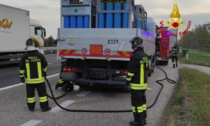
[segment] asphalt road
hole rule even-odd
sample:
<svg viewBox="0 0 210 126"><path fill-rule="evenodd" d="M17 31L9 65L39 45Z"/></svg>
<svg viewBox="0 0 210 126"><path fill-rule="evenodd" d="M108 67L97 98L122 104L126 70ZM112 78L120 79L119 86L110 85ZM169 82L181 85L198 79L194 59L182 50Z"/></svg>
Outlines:
<svg viewBox="0 0 210 126"><path fill-rule="evenodd" d="M18 66L10 66L12 67L0 68L0 85L4 88L0 88L0 97L1 95L0 103L1 107L0 108L0 126L17 126L21 125L26 126L87 126L129 126L129 121L133 121L133 117L132 113L77 113L67 112L58 108L56 104L51 100L49 100L52 110L48 112L44 113L41 112L38 100L38 97L37 100L35 112L29 112L26 103L26 98L25 85L20 83L18 76ZM64 106L69 109L75 109L98 110L131 110L130 97L130 93L122 90L108 87L94 85L87 89L81 89L77 86L75 86L75 91L69 93L64 97L57 101ZM174 86L164 81L164 88L160 96L156 105L152 108L148 110L148 126L156 126L162 114L164 108L171 96ZM64 93L61 89L55 90L54 91L54 87L57 82L58 78L58 73L60 69L60 61L57 61L55 55L46 55L47 59L49 63L48 74L48 79L50 82L56 97ZM156 80L164 78L164 74L160 70L156 69L152 75L149 79L148 86L149 87L146 93L147 97L147 104L150 105L154 100L160 88L160 86L155 83ZM167 66L160 66L167 71L169 78L178 79L178 69L171 69L171 63ZM15 87L6 88L5 86L13 85Z"/></svg>

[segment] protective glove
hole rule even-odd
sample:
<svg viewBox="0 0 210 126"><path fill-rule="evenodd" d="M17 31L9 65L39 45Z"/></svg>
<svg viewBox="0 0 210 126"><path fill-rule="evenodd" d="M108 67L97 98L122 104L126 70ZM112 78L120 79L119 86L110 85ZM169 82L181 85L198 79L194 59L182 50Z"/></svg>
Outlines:
<svg viewBox="0 0 210 126"><path fill-rule="evenodd" d="M22 83L25 83L25 79L22 77L20 78Z"/></svg>

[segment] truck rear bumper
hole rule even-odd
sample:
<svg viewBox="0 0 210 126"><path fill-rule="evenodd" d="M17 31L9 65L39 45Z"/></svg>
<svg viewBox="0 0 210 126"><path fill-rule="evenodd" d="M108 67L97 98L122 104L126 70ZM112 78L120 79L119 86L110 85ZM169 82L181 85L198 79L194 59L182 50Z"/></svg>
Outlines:
<svg viewBox="0 0 210 126"><path fill-rule="evenodd" d="M96 80L82 79L78 79L73 82L80 83L94 83L100 85L106 85L121 86L125 86L126 85L126 81L116 81L102 80Z"/></svg>
<svg viewBox="0 0 210 126"><path fill-rule="evenodd" d="M94 80L82 78L78 78L77 74L73 72L61 72L60 74L60 78L61 77L63 81L72 81L79 84L79 83L83 84L81 83L92 83L104 85L109 85L118 86L122 86L126 85L126 81L122 81L124 80L118 78L114 80Z"/></svg>

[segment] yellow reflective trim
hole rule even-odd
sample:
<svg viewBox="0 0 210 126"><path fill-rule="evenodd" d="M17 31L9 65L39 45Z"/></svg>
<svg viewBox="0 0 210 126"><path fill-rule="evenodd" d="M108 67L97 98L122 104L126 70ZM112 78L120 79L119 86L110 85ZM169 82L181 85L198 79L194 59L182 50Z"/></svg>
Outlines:
<svg viewBox="0 0 210 126"><path fill-rule="evenodd" d="M43 78L29 79L27 78L25 79L25 83L30 84L36 84L45 82L44 76Z"/></svg>
<svg viewBox="0 0 210 126"><path fill-rule="evenodd" d="M142 107L142 108L144 111L147 110L147 107L145 103Z"/></svg>
<svg viewBox="0 0 210 126"><path fill-rule="evenodd" d="M35 97L31 98L27 98L27 103L34 103L36 101Z"/></svg>
<svg viewBox="0 0 210 126"><path fill-rule="evenodd" d="M138 106L140 107L137 107L138 113L142 113L143 111L143 110L142 106Z"/></svg>
<svg viewBox="0 0 210 126"><path fill-rule="evenodd" d="M25 70L19 70L20 75L21 74L24 74L25 72Z"/></svg>
<svg viewBox="0 0 210 126"><path fill-rule="evenodd" d="M24 77L24 75L20 75L20 77Z"/></svg>
<svg viewBox="0 0 210 126"><path fill-rule="evenodd" d="M138 90L146 90L147 88L147 83L141 84L143 85L133 83L129 84L131 85L131 89Z"/></svg>
<svg viewBox="0 0 210 126"><path fill-rule="evenodd" d="M27 75L27 79L31 79L30 74L30 67L29 63L26 63L26 67Z"/></svg>
<svg viewBox="0 0 210 126"><path fill-rule="evenodd" d="M132 106L132 110L135 114L136 112L136 110L134 106Z"/></svg>
<svg viewBox="0 0 210 126"><path fill-rule="evenodd" d="M140 85L144 84L144 64L141 64L141 68L140 79Z"/></svg>
<svg viewBox="0 0 210 126"><path fill-rule="evenodd" d="M126 81L131 81L131 78L126 78Z"/></svg>
<svg viewBox="0 0 210 126"><path fill-rule="evenodd" d="M45 102L48 101L47 96L43 96L45 97L39 97L39 101L41 102Z"/></svg>
<svg viewBox="0 0 210 126"><path fill-rule="evenodd" d="M37 62L37 65L38 77L40 80L42 77L42 73L41 66L41 62Z"/></svg>
<svg viewBox="0 0 210 126"><path fill-rule="evenodd" d="M42 70L45 72L47 72L47 67L46 67Z"/></svg>
<svg viewBox="0 0 210 126"><path fill-rule="evenodd" d="M134 76L134 73L132 73L128 72L128 76Z"/></svg>
<svg viewBox="0 0 210 126"><path fill-rule="evenodd" d="M59 83L60 84L64 82L59 76L59 81L58 79Z"/></svg>

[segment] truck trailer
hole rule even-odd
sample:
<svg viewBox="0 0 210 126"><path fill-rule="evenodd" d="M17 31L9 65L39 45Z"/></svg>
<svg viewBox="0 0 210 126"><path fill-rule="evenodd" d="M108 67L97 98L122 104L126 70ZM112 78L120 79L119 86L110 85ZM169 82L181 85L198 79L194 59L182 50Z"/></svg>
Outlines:
<svg viewBox="0 0 210 126"><path fill-rule="evenodd" d="M45 29L41 26L40 22L36 20L30 19L30 13L29 11L13 7L0 4L0 45L1 43L0 50L0 65L8 64L13 63L18 63L20 59L20 58L25 52L26 45L25 44L27 39L31 38L32 39L36 42L36 46L37 48L38 46L43 53L43 49L42 49L44 41L44 38L46 35Z"/></svg>
<svg viewBox="0 0 210 126"><path fill-rule="evenodd" d="M61 28L58 29L58 36L59 40L57 45L58 51L58 59L65 59L61 66L60 77L60 82L63 82L69 85L77 84L81 87L85 87L92 83L124 87L129 90L129 85L126 85L127 67L132 55L132 50L130 41L133 37L138 36L142 38L143 40L144 51L148 54L149 60L149 75L153 72L155 59L155 36L147 31L147 14L142 5L134 5L134 0L85 0L81 1L71 0L61 0Z"/></svg>

